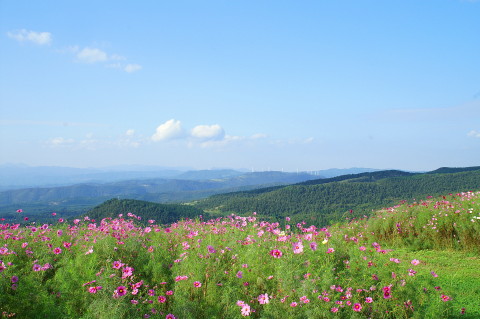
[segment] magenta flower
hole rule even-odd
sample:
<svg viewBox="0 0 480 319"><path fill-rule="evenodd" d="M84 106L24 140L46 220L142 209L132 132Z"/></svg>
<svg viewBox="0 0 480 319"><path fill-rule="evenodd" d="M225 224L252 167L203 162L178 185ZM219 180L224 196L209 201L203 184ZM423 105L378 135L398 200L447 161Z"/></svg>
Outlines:
<svg viewBox="0 0 480 319"><path fill-rule="evenodd" d="M327 253L331 253L335 252L334 248L328 248L326 252Z"/></svg>
<svg viewBox="0 0 480 319"><path fill-rule="evenodd" d="M450 297L446 295L442 294L441 297L442 301L445 302L451 300L451 297Z"/></svg>
<svg viewBox="0 0 480 319"><path fill-rule="evenodd" d="M42 268L43 267L37 264L34 264L32 270L37 272L41 270Z"/></svg>
<svg viewBox="0 0 480 319"><path fill-rule="evenodd" d="M365 300L366 303L372 303L373 302L373 298L371 297L366 297Z"/></svg>
<svg viewBox="0 0 480 319"><path fill-rule="evenodd" d="M334 313L338 312L339 308L335 307L332 307L331 310L332 313Z"/></svg>
<svg viewBox="0 0 480 319"><path fill-rule="evenodd" d="M274 257L275 258L281 258L283 254L280 250L276 249L270 251L270 255Z"/></svg>
<svg viewBox="0 0 480 319"><path fill-rule="evenodd" d="M176 319L176 317L172 314L167 314L165 318L166 319Z"/></svg>
<svg viewBox="0 0 480 319"><path fill-rule="evenodd" d="M53 254L60 254L62 251L62 249L58 247L56 247L53 252L55 253Z"/></svg>
<svg viewBox="0 0 480 319"><path fill-rule="evenodd" d="M362 307L363 306L359 303L355 303L352 308L353 308L354 311L359 312L361 311Z"/></svg>
<svg viewBox="0 0 480 319"><path fill-rule="evenodd" d="M318 250L317 249L317 245L318 246L316 242L311 242L310 244L310 248L314 251Z"/></svg>
<svg viewBox="0 0 480 319"><path fill-rule="evenodd" d="M124 286L119 286L115 291L115 295L119 297L124 296L127 292L127 288Z"/></svg>
<svg viewBox="0 0 480 319"><path fill-rule="evenodd" d="M297 302L293 302L289 305L292 307L295 307L299 304Z"/></svg>
<svg viewBox="0 0 480 319"><path fill-rule="evenodd" d="M216 253L216 251L213 246L209 245L207 247L209 253Z"/></svg>
<svg viewBox="0 0 480 319"><path fill-rule="evenodd" d="M432 271L431 274L433 277L438 277L438 275L434 272L436 271Z"/></svg>
<svg viewBox="0 0 480 319"><path fill-rule="evenodd" d="M157 299L159 303L165 303L166 301L166 297L162 295L160 295Z"/></svg>
<svg viewBox="0 0 480 319"><path fill-rule="evenodd" d="M19 279L18 276L12 276L11 279L12 284L13 283L17 283Z"/></svg>
<svg viewBox="0 0 480 319"><path fill-rule="evenodd" d="M119 261L114 261L113 264L112 268L113 267L115 269L119 269L123 266L125 265Z"/></svg>
<svg viewBox="0 0 480 319"><path fill-rule="evenodd" d="M242 271L238 271L236 275L237 278L242 278L243 276L243 272Z"/></svg>
<svg viewBox="0 0 480 319"><path fill-rule="evenodd" d="M198 281L195 281L193 284L195 288L200 288L202 285L202 283Z"/></svg>

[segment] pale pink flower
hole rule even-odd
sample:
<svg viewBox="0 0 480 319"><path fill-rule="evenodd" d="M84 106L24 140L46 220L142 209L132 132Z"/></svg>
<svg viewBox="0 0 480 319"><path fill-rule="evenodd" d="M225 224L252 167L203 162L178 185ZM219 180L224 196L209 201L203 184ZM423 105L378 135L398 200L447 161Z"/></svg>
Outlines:
<svg viewBox="0 0 480 319"><path fill-rule="evenodd" d="M267 293L263 294L260 294L257 299L258 300L260 304L268 304L269 302L269 297Z"/></svg>
<svg viewBox="0 0 480 319"><path fill-rule="evenodd" d="M416 265L420 264L420 261L416 259L412 260L411 263L412 265Z"/></svg>
<svg viewBox="0 0 480 319"><path fill-rule="evenodd" d="M249 316L251 312L251 309L249 305L248 304L244 304L241 309L241 312L242 316Z"/></svg>
<svg viewBox="0 0 480 319"><path fill-rule="evenodd" d="M303 251L304 246L303 246L302 242L295 242L297 243L292 243L293 251L296 254L302 253Z"/></svg>

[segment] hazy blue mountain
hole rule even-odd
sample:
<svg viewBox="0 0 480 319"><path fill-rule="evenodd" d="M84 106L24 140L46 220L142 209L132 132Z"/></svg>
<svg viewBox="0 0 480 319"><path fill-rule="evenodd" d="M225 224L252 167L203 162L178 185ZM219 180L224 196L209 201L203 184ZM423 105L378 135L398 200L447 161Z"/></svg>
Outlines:
<svg viewBox="0 0 480 319"><path fill-rule="evenodd" d="M5 164L0 166L0 190L14 189L32 187L45 187L62 186L83 183L103 183L131 179L160 178L171 178L184 173L184 171L170 168L133 166L128 166L105 168L80 168L49 166L41 166L35 167L18 164Z"/></svg>
<svg viewBox="0 0 480 319"><path fill-rule="evenodd" d="M214 194L252 189L269 186L290 184L308 180L317 177L309 174L302 173L263 172L245 173L238 175L236 171L201 171L197 174L193 173L187 173L181 176L185 178L191 175L191 178L210 177L215 178L198 180L157 178L128 180L106 183L84 183L65 186L51 187L35 187L9 190L0 192L0 213L6 213L16 208L28 207L37 211L54 210L69 210L73 205L82 210L89 206L96 205L110 198L126 198L166 203L188 201L204 198ZM223 178L219 177L233 175L233 176Z"/></svg>

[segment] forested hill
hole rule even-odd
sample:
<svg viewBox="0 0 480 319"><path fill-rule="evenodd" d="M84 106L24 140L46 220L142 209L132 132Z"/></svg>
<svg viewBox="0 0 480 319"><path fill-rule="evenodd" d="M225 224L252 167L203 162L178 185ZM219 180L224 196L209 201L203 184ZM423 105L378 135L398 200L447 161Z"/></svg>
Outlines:
<svg viewBox="0 0 480 319"><path fill-rule="evenodd" d="M178 221L182 219L194 219L202 215L206 220L210 217L200 209L189 205L171 204L162 204L138 200L128 199L111 199L91 209L86 215L91 219L100 220L107 217L116 218L121 213L125 218L129 218L127 213L131 213L142 218L137 222L145 224L150 220L155 220L155 224L170 224Z"/></svg>
<svg viewBox="0 0 480 319"><path fill-rule="evenodd" d="M325 225L338 220L346 213L353 209L351 216L362 216L369 213L372 209L376 209L397 204L399 200L405 200L422 199L429 195L433 196L448 193L453 193L480 189L480 167L473 169L454 169L461 172L451 173L439 173L434 171L427 173L410 173L398 171L384 171L341 176L329 179L315 180L288 186L216 195L196 203L196 207L209 211L216 211L222 213L234 212L240 214L255 212L265 218L280 219L289 216L295 221L305 220L316 225Z"/></svg>

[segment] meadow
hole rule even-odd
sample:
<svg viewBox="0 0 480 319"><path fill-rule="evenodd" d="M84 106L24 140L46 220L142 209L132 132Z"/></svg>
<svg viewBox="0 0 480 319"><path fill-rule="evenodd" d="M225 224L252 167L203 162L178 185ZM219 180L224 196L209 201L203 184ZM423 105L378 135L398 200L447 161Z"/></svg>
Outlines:
<svg viewBox="0 0 480 319"><path fill-rule="evenodd" d="M148 220L148 226L140 226L141 217L132 214L99 220L86 218L67 221L58 215L56 224L28 224L28 211L17 210L27 224L12 224L5 220L0 226L0 314L5 318L287 318L480 318L480 192L467 192L405 203L380 210L362 218L350 218L347 212L342 222L324 229L303 223L292 224L288 217L278 222L259 221L254 211L245 216L231 215L211 220L196 219L183 220L167 225L158 225L155 220Z"/></svg>

